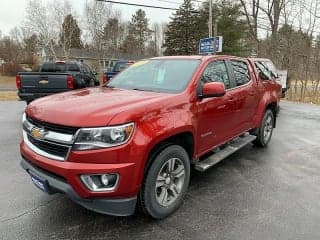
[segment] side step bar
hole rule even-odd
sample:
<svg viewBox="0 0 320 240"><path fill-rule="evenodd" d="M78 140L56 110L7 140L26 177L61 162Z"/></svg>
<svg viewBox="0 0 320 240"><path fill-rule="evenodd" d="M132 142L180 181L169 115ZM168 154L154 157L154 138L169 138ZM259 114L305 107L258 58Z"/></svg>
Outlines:
<svg viewBox="0 0 320 240"><path fill-rule="evenodd" d="M239 137L229 142L229 143L226 147L221 150L219 150L211 155L205 159L197 162L195 164L195 169L199 171L203 172L227 157L238 150L245 146L249 143L256 139L256 136L255 136L248 134L242 137Z"/></svg>

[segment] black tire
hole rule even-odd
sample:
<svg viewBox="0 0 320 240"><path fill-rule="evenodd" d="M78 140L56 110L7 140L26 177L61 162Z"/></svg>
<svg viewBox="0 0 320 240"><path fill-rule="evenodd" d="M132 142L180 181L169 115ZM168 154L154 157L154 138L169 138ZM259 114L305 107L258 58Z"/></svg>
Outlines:
<svg viewBox="0 0 320 240"><path fill-rule="evenodd" d="M144 213L145 213L156 219L162 219L168 216L174 212L179 208L182 203L183 198L187 190L189 184L190 176L190 162L189 157L185 149L178 145L172 145L167 147L158 154L154 159L150 159L149 165L145 175L140 194L140 205ZM173 159L178 159L173 161L173 170L176 165L176 171L180 168L184 167L183 184L180 184L180 192L176 191L174 195L173 192L169 186L171 184L175 185L174 189L177 190L177 185L174 180L181 181L183 180L173 177L174 174L168 176L164 182L164 186L156 187L156 183L159 182L159 177L161 177L161 171L165 171L166 167L170 167L169 162ZM166 206L162 205L164 200L164 197L161 204L159 200L158 192L161 198L162 191L166 191L167 195L165 204L169 203L168 197L170 192L174 196L176 193L176 197L172 196L171 203ZM167 178L170 178L170 183L167 183ZM159 193L159 189L161 190Z"/></svg>
<svg viewBox="0 0 320 240"><path fill-rule="evenodd" d="M265 147L267 146L271 139L274 126L275 117L273 111L269 109L267 109L262 120L261 125L256 131L256 134L257 138L253 141L254 145L255 145L259 147ZM267 137L266 135L267 133Z"/></svg>

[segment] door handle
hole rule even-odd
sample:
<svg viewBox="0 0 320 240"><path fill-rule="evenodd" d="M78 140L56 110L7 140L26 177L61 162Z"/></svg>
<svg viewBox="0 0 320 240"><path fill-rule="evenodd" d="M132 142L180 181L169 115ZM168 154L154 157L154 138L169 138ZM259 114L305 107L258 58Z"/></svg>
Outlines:
<svg viewBox="0 0 320 240"><path fill-rule="evenodd" d="M252 96L256 95L255 94L255 91L249 91L248 94Z"/></svg>
<svg viewBox="0 0 320 240"><path fill-rule="evenodd" d="M230 102L234 101L234 97L229 97L228 100Z"/></svg>

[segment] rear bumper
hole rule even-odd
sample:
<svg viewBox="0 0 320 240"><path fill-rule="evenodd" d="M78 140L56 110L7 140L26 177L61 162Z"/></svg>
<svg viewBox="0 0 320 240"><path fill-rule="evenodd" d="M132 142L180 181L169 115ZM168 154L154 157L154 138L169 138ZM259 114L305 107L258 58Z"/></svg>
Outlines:
<svg viewBox="0 0 320 240"><path fill-rule="evenodd" d="M43 179L47 181L50 190L49 192L50 194L59 193L63 193L67 195L70 199L88 209L99 213L112 215L117 216L126 216L134 214L137 198L138 197L122 198L83 198L78 195L67 181L58 176L56 176L36 166L30 162L23 158L22 157L21 166L29 173L30 171Z"/></svg>

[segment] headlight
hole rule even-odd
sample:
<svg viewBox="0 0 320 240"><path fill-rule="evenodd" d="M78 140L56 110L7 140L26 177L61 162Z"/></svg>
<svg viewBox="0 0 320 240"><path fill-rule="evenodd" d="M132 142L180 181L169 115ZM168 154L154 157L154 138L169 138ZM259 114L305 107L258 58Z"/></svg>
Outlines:
<svg viewBox="0 0 320 240"><path fill-rule="evenodd" d="M134 127L134 123L130 123L122 125L109 127L89 128L84 128L80 129L76 136L76 139L74 143L73 149L78 150L84 150L104 148L116 146L121 145L127 142L132 134Z"/></svg>

